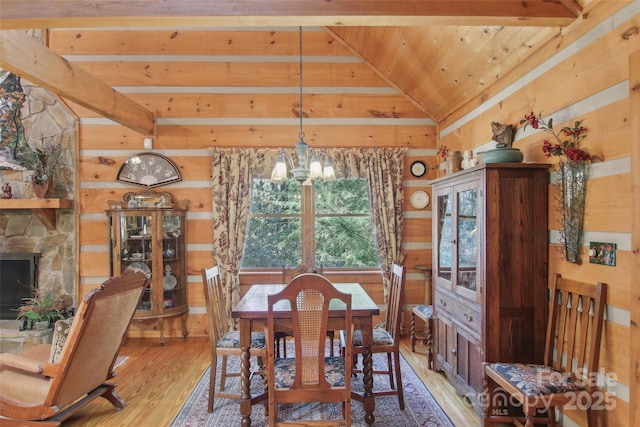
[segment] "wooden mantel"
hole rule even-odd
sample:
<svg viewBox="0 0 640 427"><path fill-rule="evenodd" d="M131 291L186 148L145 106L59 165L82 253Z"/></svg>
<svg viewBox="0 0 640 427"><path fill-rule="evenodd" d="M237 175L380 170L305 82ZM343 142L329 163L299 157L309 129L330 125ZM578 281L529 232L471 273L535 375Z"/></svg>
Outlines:
<svg viewBox="0 0 640 427"><path fill-rule="evenodd" d="M69 209L73 207L73 200L67 199L49 198L39 199L35 198L33 199L0 199L0 210L32 210L39 218L48 229L56 229L56 209Z"/></svg>

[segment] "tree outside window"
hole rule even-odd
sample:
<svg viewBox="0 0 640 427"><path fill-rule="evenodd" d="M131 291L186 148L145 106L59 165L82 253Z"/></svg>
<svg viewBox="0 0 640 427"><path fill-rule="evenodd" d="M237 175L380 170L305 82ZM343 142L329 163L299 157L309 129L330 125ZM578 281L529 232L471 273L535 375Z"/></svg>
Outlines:
<svg viewBox="0 0 640 427"><path fill-rule="evenodd" d="M265 179L254 179L251 212L242 263L242 268L274 268L303 266L303 270L309 271L316 267L340 268L379 267L379 262L374 237L366 185L364 179L341 179L327 183L319 181L309 186L304 186L292 179L277 185Z"/></svg>

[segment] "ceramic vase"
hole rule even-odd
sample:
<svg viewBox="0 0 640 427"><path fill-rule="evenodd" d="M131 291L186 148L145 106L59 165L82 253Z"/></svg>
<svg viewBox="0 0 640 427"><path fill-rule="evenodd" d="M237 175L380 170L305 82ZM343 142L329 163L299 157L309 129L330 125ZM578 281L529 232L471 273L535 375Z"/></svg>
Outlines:
<svg viewBox="0 0 640 427"><path fill-rule="evenodd" d="M56 183L52 176L48 181L47 192L46 190L45 197L47 198L52 197L53 193L55 189Z"/></svg>
<svg viewBox="0 0 640 427"><path fill-rule="evenodd" d="M41 199L45 198L47 191L48 191L49 183L47 180L46 182L39 184L41 183L32 183L32 187L35 194L37 198Z"/></svg>
<svg viewBox="0 0 640 427"><path fill-rule="evenodd" d="M446 161L446 174L454 173L461 170L462 168L461 164L462 160L460 151L453 151L448 154Z"/></svg>

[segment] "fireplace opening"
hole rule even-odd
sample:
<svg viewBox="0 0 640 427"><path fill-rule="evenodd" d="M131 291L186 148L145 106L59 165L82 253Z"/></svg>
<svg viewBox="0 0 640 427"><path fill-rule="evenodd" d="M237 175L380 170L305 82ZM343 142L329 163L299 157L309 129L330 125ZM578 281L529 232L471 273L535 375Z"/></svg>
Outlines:
<svg viewBox="0 0 640 427"><path fill-rule="evenodd" d="M23 299L33 297L38 281L38 261L41 255L40 253L0 253L0 319L16 319L18 307L22 305Z"/></svg>

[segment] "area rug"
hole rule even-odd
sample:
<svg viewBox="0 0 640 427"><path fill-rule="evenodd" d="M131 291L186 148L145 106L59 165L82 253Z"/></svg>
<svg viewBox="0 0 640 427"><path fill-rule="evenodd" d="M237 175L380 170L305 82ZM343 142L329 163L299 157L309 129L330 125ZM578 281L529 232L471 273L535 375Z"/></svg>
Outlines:
<svg viewBox="0 0 640 427"><path fill-rule="evenodd" d="M438 427L454 427L454 425L419 378L402 355L401 364L405 406L405 411L400 411L396 395L376 397L375 421L373 426L395 426L410 427L415 426ZM171 424L172 427L231 426L240 424L241 419L238 400L220 398L216 400L213 414L207 413L209 372L209 367L204 373L193 391ZM315 418L316 419L331 419L340 417L341 407L339 403L316 403L283 405L279 406L279 418L290 420ZM264 405L258 404L253 406L251 420L253 427L261 427L269 425L264 413ZM359 402L352 399L352 426L365 427L363 405ZM376 390L388 388L388 377L381 375L375 375L374 384ZM262 389L262 379L258 376L254 376L251 385L252 392L259 393ZM227 379L227 390L240 391L239 378ZM374 367L386 367L386 355L376 354L374 358ZM352 389L362 391L363 386L361 373L352 382ZM238 370L240 361L237 356L229 364L231 369ZM251 360L252 366L256 366L255 360ZM221 357L217 365L220 370ZM218 381L219 371L216 380Z"/></svg>

